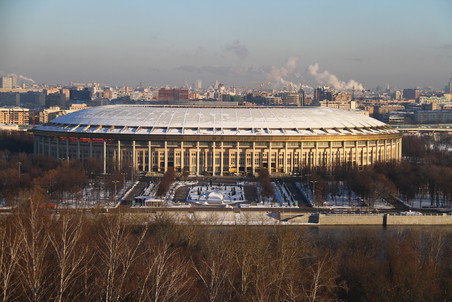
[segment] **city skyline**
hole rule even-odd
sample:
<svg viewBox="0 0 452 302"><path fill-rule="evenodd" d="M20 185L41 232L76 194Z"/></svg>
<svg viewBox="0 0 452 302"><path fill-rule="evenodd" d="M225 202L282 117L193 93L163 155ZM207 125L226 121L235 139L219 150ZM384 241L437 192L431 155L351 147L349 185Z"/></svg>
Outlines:
<svg viewBox="0 0 452 302"><path fill-rule="evenodd" d="M200 79L206 87L217 80L228 85L252 86L256 81L270 81L276 87L292 83L312 86L327 85L337 89L368 88L389 84L399 89L420 86L431 86L435 89L442 89L448 83L452 73L452 3L446 0L424 1L383 1L363 3L355 0L341 1L248 1L244 3L234 0L222 5L206 1L179 1L159 2L135 1L129 4L121 1L72 2L24 0L0 4L0 38L2 42L2 51L0 55L0 70L4 75L14 73L41 83L100 82L109 85L164 85L179 86L185 81L191 84Z"/></svg>

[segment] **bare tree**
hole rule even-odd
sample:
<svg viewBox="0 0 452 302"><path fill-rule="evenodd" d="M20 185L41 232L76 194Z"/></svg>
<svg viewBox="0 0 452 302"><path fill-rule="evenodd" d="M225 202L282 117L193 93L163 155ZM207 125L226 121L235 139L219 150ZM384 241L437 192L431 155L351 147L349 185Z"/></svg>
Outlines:
<svg viewBox="0 0 452 302"><path fill-rule="evenodd" d="M336 281L339 276L336 272L334 263L333 259L331 255L326 254L324 255L319 255L308 268L309 277L306 281L302 283L305 295L308 300L312 302L317 301L321 299L325 299L332 295L333 291L337 287Z"/></svg>
<svg viewBox="0 0 452 302"><path fill-rule="evenodd" d="M124 292L124 286L125 282L130 275L130 269L140 255L139 248L142 244L146 233L146 228L142 229L136 237L129 234L126 229L126 225L122 214L118 214L106 218L102 227L99 233L98 244L97 248L102 265L100 266L101 284L104 294L103 300L108 301L118 301L131 293L128 291Z"/></svg>
<svg viewBox="0 0 452 302"><path fill-rule="evenodd" d="M178 249L171 249L168 244L160 244L156 246L147 246L147 250L150 254L146 253L142 266L144 273L143 278L139 280L140 284L139 301L146 301L163 302L176 300L184 295L189 288L192 282L192 278L189 273L189 261L183 258Z"/></svg>
<svg viewBox="0 0 452 302"><path fill-rule="evenodd" d="M66 292L83 272L83 263L89 261L88 248L82 241L82 231L83 221L82 216L74 216L67 214L62 214L56 224L56 228L51 232L49 232L49 237L55 256L57 272L55 301L62 301L66 294Z"/></svg>
<svg viewBox="0 0 452 302"><path fill-rule="evenodd" d="M0 226L0 284L2 292L2 301L11 301L17 289L17 281L14 277L15 272L18 268L19 256L19 250L22 244L21 240L22 238L15 233L16 231L12 225L12 227L4 224ZM14 220L2 221L4 223L14 223Z"/></svg>
<svg viewBox="0 0 452 302"><path fill-rule="evenodd" d="M18 219L18 232L21 237L21 245L19 251L20 264L19 269L20 280L25 291L25 294L30 301L42 301L48 295L50 290L48 281L50 277L48 270L50 266L48 262L49 242L49 238L47 234L50 220L47 214L41 208L41 204L39 196L37 192L31 192L30 200L28 206L24 207Z"/></svg>
<svg viewBox="0 0 452 302"><path fill-rule="evenodd" d="M206 291L206 297L209 302L218 301L224 301L223 296L226 294L224 289L229 271L229 267L227 259L227 254L221 243L215 236L209 236L208 244L204 248L204 257L197 259L192 258L193 267L202 284Z"/></svg>

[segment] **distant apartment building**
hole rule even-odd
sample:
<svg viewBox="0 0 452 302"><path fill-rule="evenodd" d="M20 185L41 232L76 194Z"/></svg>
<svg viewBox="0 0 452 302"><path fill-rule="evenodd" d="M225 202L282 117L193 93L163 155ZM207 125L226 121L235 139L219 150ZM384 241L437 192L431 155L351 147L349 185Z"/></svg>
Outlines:
<svg viewBox="0 0 452 302"><path fill-rule="evenodd" d="M406 99L418 99L420 95L420 93L419 89L404 89L403 92L403 98Z"/></svg>
<svg viewBox="0 0 452 302"><path fill-rule="evenodd" d="M16 92L0 92L0 106L20 106L20 94Z"/></svg>
<svg viewBox="0 0 452 302"><path fill-rule="evenodd" d="M298 94L292 93L288 93L290 94L283 95L282 98L282 104L287 105L303 106L302 105L301 96Z"/></svg>
<svg viewBox="0 0 452 302"><path fill-rule="evenodd" d="M200 90L202 89L202 80L197 80L195 83L195 89Z"/></svg>
<svg viewBox="0 0 452 302"><path fill-rule="evenodd" d="M0 77L0 88L3 89L12 89L13 87L13 77Z"/></svg>
<svg viewBox="0 0 452 302"><path fill-rule="evenodd" d="M74 104L70 106L68 110L64 110L61 108L57 106L51 107L47 109L43 110L39 112L39 121L42 125L43 124L47 123L52 120L63 115L77 111L89 108L86 104Z"/></svg>
<svg viewBox="0 0 452 302"><path fill-rule="evenodd" d="M334 95L334 100L337 101L352 101L352 94L344 92L339 92Z"/></svg>
<svg viewBox="0 0 452 302"><path fill-rule="evenodd" d="M78 89L70 89L69 94L70 92L70 100L84 100L84 101L93 99L92 98L92 90L89 88L80 89L76 88Z"/></svg>
<svg viewBox="0 0 452 302"><path fill-rule="evenodd" d="M188 89L174 88L173 89L161 88L158 92L158 101L188 101L189 99L189 93Z"/></svg>
<svg viewBox="0 0 452 302"><path fill-rule="evenodd" d="M331 101L323 100L325 101L320 101L319 104L322 107L334 108L338 109L347 110L356 110L356 102L354 101L348 101L350 102L344 101Z"/></svg>
<svg viewBox="0 0 452 302"><path fill-rule="evenodd" d="M452 93L452 76L449 82L446 86L445 89L445 93Z"/></svg>
<svg viewBox="0 0 452 302"><path fill-rule="evenodd" d="M20 96L20 104L23 106L41 106L41 107L45 106L45 95L41 92L29 92L25 93L21 93Z"/></svg>
<svg viewBox="0 0 452 302"><path fill-rule="evenodd" d="M405 106L401 105L383 105L379 106L376 106L375 109L375 116L381 116L388 113L396 111L405 110Z"/></svg>
<svg viewBox="0 0 452 302"><path fill-rule="evenodd" d="M45 99L45 103L46 107L60 106L62 107L66 106L66 98L64 94L60 93L54 93L46 95Z"/></svg>
<svg viewBox="0 0 452 302"><path fill-rule="evenodd" d="M328 86L323 86L325 87L317 87L314 91L314 101L318 102L323 101L333 101L333 93Z"/></svg>
<svg viewBox="0 0 452 302"><path fill-rule="evenodd" d="M446 104L450 102L449 98L444 96L439 97L437 96L432 96L428 97L421 96L419 99L418 103L421 104L430 104L434 103L439 104Z"/></svg>
<svg viewBox="0 0 452 302"><path fill-rule="evenodd" d="M63 110L59 107L55 106L57 107L51 107L48 109L43 110L39 112L39 122L43 124L46 123L55 118L65 114Z"/></svg>
<svg viewBox="0 0 452 302"><path fill-rule="evenodd" d="M452 111L445 110L429 111L420 110L414 112L414 116L413 119L414 123L423 124L449 123L452 123Z"/></svg>
<svg viewBox="0 0 452 302"><path fill-rule="evenodd" d="M30 114L29 109L18 107L5 108L7 107L3 108L0 108L0 124L10 124L25 125L29 125L29 118Z"/></svg>

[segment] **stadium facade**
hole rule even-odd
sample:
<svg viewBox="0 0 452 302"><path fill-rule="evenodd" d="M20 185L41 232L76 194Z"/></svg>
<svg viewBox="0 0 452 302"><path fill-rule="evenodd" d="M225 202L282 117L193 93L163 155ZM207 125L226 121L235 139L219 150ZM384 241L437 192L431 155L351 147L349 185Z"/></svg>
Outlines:
<svg viewBox="0 0 452 302"><path fill-rule="evenodd" d="M171 106L103 106L82 110L59 117L46 124L34 128L35 140L35 153L48 155L63 159L76 159L99 158L103 163L104 172L114 169L129 167L142 172L163 172L173 166L177 172L185 171L197 175L223 175L253 173L262 167L268 168L271 173L295 174L301 172L304 167L324 166L329 167L345 164L365 166L381 161L401 160L401 134L390 126L374 119L354 112L322 107L193 107Z"/></svg>

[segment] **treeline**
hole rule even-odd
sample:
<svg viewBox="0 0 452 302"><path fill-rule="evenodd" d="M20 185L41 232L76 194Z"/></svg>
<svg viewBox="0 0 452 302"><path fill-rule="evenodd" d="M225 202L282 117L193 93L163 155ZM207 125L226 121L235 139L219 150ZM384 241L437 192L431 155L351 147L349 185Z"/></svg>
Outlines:
<svg viewBox="0 0 452 302"><path fill-rule="evenodd" d="M32 134L27 132L19 131L0 131L0 150L8 150L12 152L16 152L33 153L33 142L34 138Z"/></svg>
<svg viewBox="0 0 452 302"><path fill-rule="evenodd" d="M5 301L246 301L450 301L452 297L452 232L439 229L428 231L405 229L343 229L323 234L322 229L296 228L265 226L204 227L193 225L177 225L163 216L143 225L122 214L98 215L65 214L53 215L39 207L39 192L33 192L29 197L36 201L19 208L11 215L0 219L0 298Z"/></svg>
<svg viewBox="0 0 452 302"><path fill-rule="evenodd" d="M309 181L316 181L315 191L317 199L326 198L328 194L335 195L341 185L344 185L348 190L349 196L352 191L371 207L377 199L383 199L390 200L391 198L398 197L409 203L416 197L430 198L431 206L435 206L450 207L452 198L452 167L428 163L413 163L409 161L404 161L400 162L378 163L373 166L365 167L341 166L336 167L331 170L323 168L306 168L304 173L303 180L307 181L307 175L309 175Z"/></svg>

